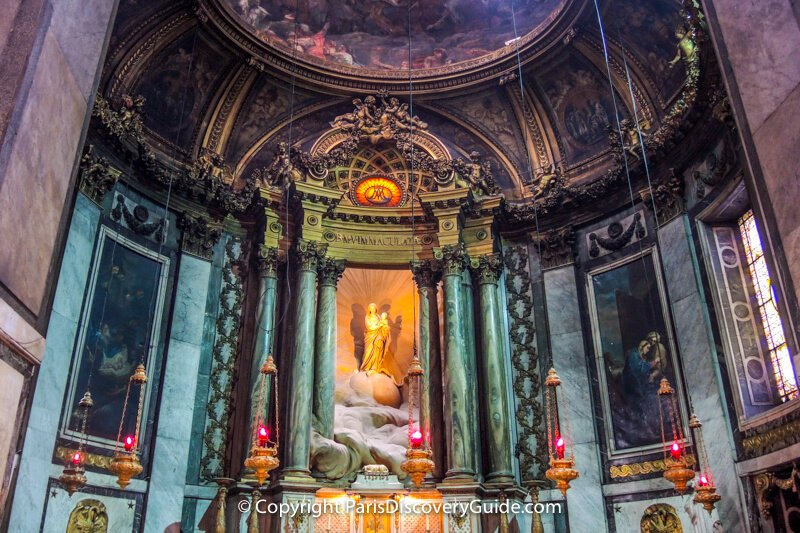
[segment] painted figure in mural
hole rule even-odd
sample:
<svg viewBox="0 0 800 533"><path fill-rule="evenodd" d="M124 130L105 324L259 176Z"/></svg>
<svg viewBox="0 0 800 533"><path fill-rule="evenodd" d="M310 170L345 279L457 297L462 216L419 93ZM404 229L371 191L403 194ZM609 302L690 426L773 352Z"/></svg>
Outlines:
<svg viewBox="0 0 800 533"><path fill-rule="evenodd" d="M650 331L636 348L632 348L628 354L622 374L623 382L628 391L629 408L638 410L642 418L658 412L657 395L660 379L665 376L668 364L668 356L666 348L661 341L661 335L655 331Z"/></svg>
<svg viewBox="0 0 800 533"><path fill-rule="evenodd" d="M385 312L378 315L376 304L370 302L365 319L364 350L364 354L360 370L366 372L368 376L377 373L384 373L391 376L390 372L386 371L384 360L388 352L387 347L390 340L390 330L387 313Z"/></svg>

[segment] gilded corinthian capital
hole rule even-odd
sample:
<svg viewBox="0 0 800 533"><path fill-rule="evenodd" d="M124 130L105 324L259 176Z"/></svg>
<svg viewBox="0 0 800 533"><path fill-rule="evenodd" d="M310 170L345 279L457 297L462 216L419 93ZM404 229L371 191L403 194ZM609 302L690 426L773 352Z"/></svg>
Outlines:
<svg viewBox="0 0 800 533"><path fill-rule="evenodd" d="M321 258L319 262L317 270L318 274L319 282L322 285L336 286L339 280L342 276L345 269L345 260L337 260L330 258Z"/></svg>
<svg viewBox="0 0 800 533"><path fill-rule="evenodd" d="M257 268L261 277L277 277L277 270L283 259L278 248L264 245L260 245L256 259Z"/></svg>
<svg viewBox="0 0 800 533"><path fill-rule="evenodd" d="M444 246L434 251L435 258L439 260L442 266L442 271L444 276L451 275L460 275L467 265L467 256L463 244L452 245Z"/></svg>
<svg viewBox="0 0 800 533"><path fill-rule="evenodd" d="M411 267L413 278L417 285L418 289L431 288L436 286L441 277L441 267L438 261L434 260L423 260L419 261L412 261Z"/></svg>
<svg viewBox="0 0 800 533"><path fill-rule="evenodd" d="M311 271L316 271L318 267L320 260L324 258L327 250L327 244L321 243L314 241L307 241L303 239L299 239L294 250L294 257L300 270Z"/></svg>
<svg viewBox="0 0 800 533"><path fill-rule="evenodd" d="M495 284L497 283L503 268L503 266L500 254L491 254L470 258L470 267L480 284Z"/></svg>

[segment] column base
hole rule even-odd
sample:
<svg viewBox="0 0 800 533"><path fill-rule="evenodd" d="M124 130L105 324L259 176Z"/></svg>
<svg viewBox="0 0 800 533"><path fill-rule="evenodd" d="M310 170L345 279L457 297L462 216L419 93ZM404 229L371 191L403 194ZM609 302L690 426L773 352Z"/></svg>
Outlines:
<svg viewBox="0 0 800 533"><path fill-rule="evenodd" d="M442 482L445 484L455 484L474 483L478 481L475 472L468 470L457 470L453 469L446 472L445 477Z"/></svg>
<svg viewBox="0 0 800 533"><path fill-rule="evenodd" d="M498 472L496 473L491 473L487 476L484 484L491 487L500 486L507 486L515 484L515 479L512 473L508 472Z"/></svg>
<svg viewBox="0 0 800 533"><path fill-rule="evenodd" d="M284 468L279 475L279 482L284 482L291 483L295 482L304 483L314 483L317 481L311 474L311 470L300 468Z"/></svg>

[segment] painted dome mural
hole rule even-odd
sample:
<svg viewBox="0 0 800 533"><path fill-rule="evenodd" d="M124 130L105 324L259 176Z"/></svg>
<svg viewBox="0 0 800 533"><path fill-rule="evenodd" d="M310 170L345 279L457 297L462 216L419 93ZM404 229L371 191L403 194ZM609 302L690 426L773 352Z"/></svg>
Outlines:
<svg viewBox="0 0 800 533"><path fill-rule="evenodd" d="M298 58L337 70L376 71L407 71L409 67L409 23L411 27L411 66L413 70L439 71L446 70L456 71L504 57L516 51L515 36L519 36L520 46L530 42L547 29L563 10L568 0L530 0L508 1L482 0L413 0L409 22L407 0L297 0L225 0L241 21L262 41L285 52L298 54Z"/></svg>

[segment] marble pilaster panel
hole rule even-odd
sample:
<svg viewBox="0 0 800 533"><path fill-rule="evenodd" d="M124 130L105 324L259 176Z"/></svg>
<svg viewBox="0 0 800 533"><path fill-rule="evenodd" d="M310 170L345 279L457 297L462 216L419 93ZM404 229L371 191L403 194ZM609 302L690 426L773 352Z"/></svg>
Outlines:
<svg viewBox="0 0 800 533"><path fill-rule="evenodd" d="M84 293L91 263L100 212L99 208L81 195L77 196L75 214L76 223L70 229L61 268L65 273L64 285L58 284L47 334L47 342L29 417L9 525L9 531L38 531L47 494L48 473L58 430L60 410L52 407L62 405L69 374L63 370L69 368L79 324Z"/></svg>
<svg viewBox="0 0 800 533"><path fill-rule="evenodd" d="M602 490L602 468L593 417L587 355L585 350L575 271L573 265L543 272L553 364L563 382L559 392L565 411L562 418L569 420L569 427L576 460L576 467L580 472L580 477L571 483L571 488L568 495L571 508L577 510L567 516L571 531L590 531L599 527L605 527L605 511Z"/></svg>
<svg viewBox="0 0 800 533"><path fill-rule="evenodd" d="M193 415L200 362L211 266L209 262L185 253L181 258L176 290L175 303L161 393L161 410L156 430L152 469L144 528L145 532L161 532L170 525L181 522L187 474Z"/></svg>
<svg viewBox="0 0 800 533"><path fill-rule="evenodd" d="M715 350L708 311L708 305L699 289L695 269L697 255L689 236L687 216L681 216L661 228L659 238L661 246L670 253L671 268L664 271L668 293L687 294L681 299L672 299L672 315L683 367L684 380L695 412L703 425L703 431L715 480L722 499L718 506L719 516L726 531L734 531L744 528L745 520L742 510L746 507L740 483L736 475L734 446L731 435L731 427L726 407L723 403L724 390L719 380L718 355Z"/></svg>

